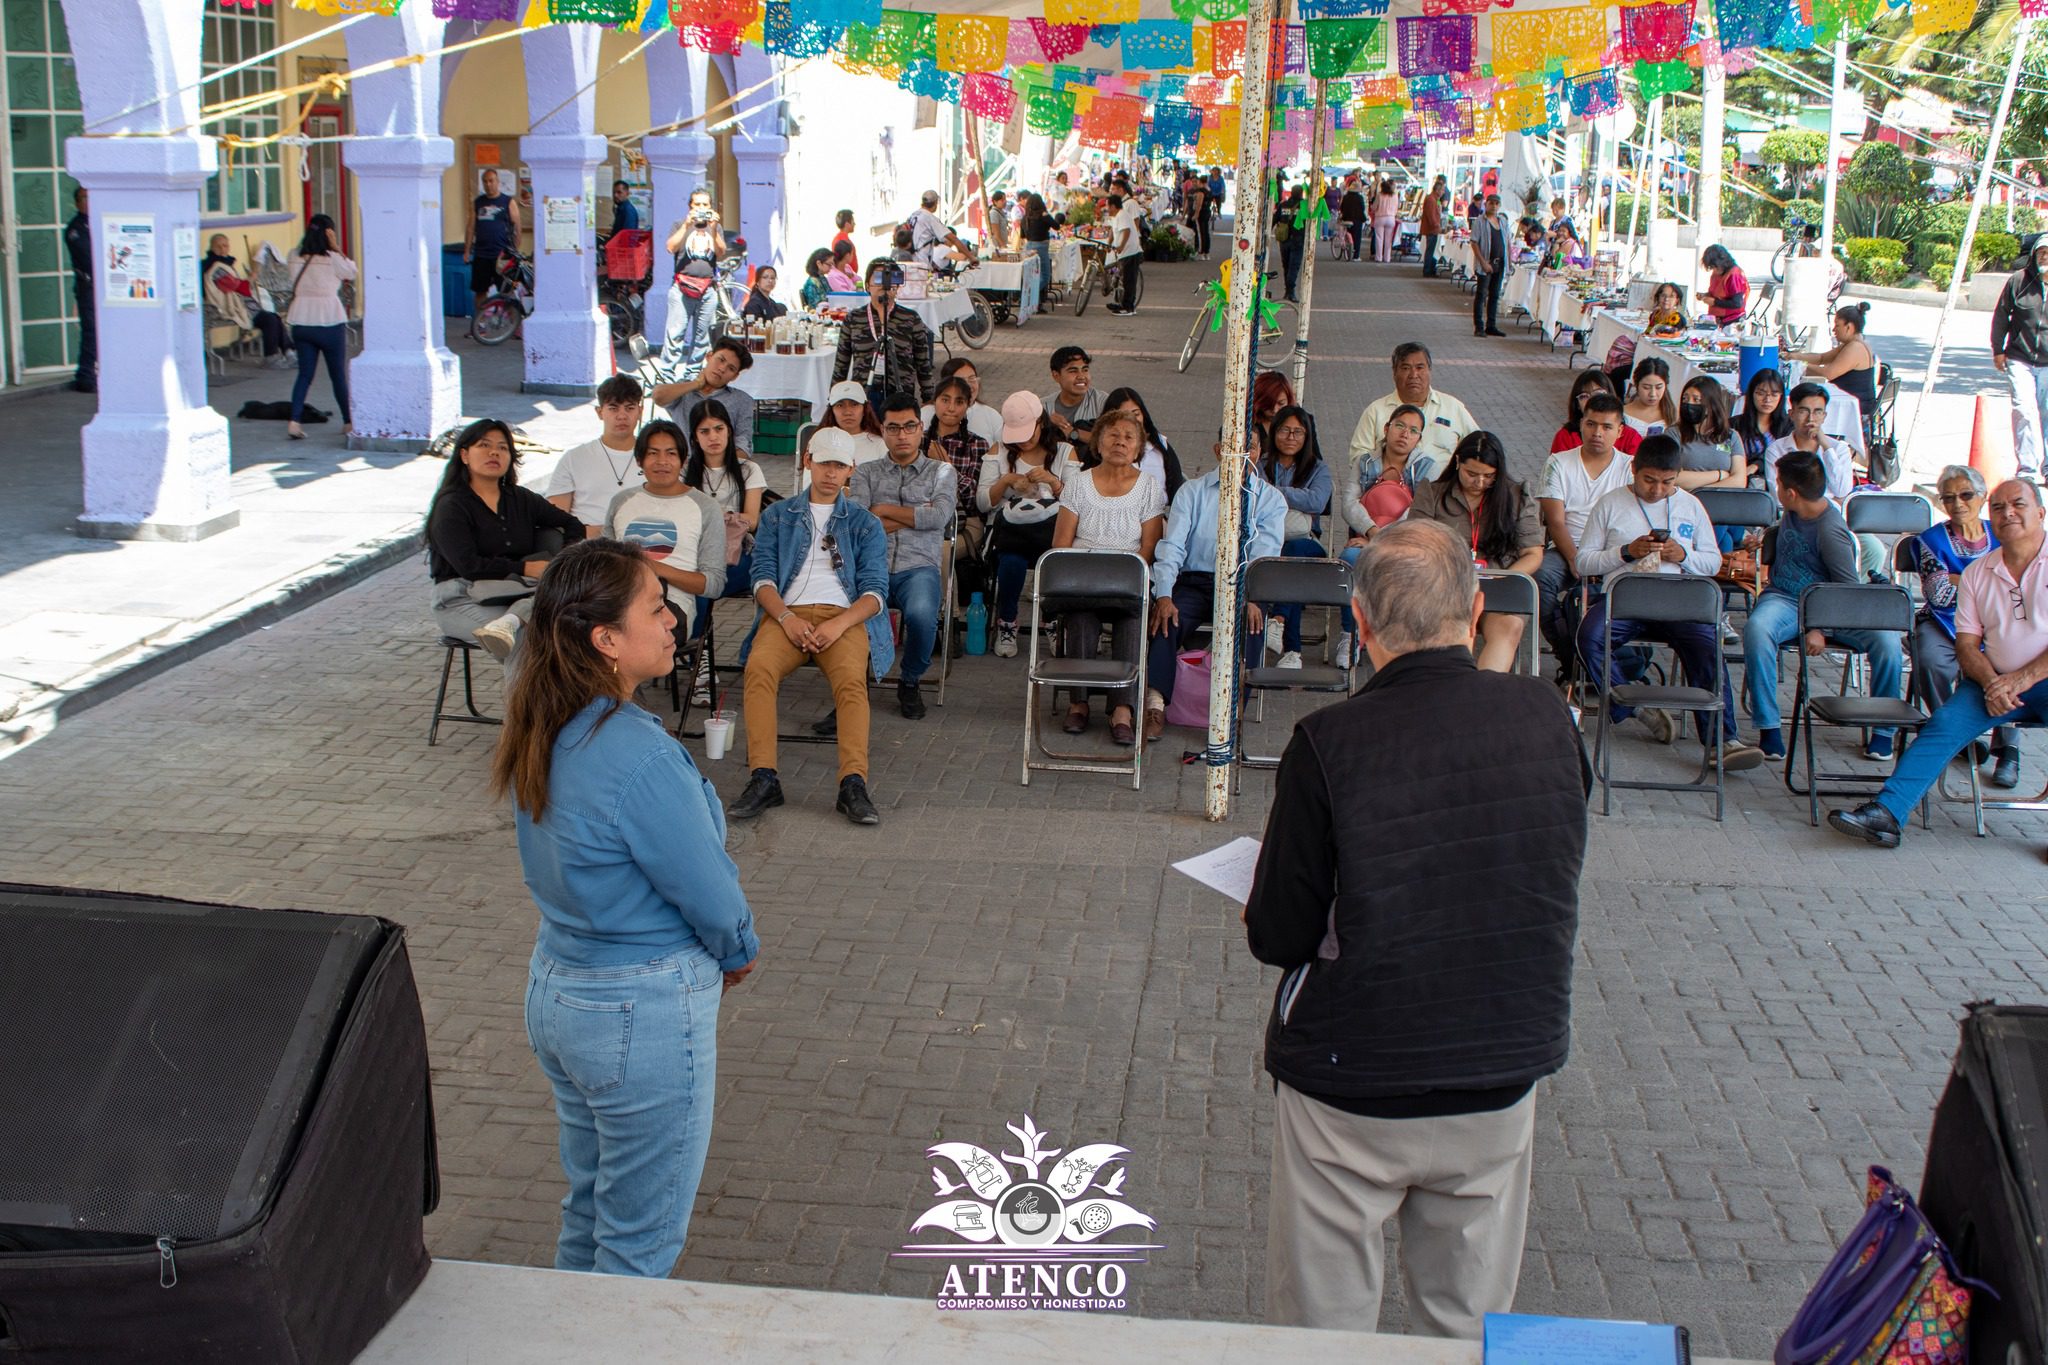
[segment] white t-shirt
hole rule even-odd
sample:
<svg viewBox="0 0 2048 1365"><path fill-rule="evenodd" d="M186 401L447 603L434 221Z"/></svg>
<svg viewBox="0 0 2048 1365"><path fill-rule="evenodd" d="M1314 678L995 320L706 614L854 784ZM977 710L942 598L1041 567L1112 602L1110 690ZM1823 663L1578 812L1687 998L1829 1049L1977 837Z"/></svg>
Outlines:
<svg viewBox="0 0 2048 1365"><path fill-rule="evenodd" d="M1118 252L1117 261L1142 254L1143 241L1139 228L1139 215L1134 204L1127 201L1114 219L1112 225L1112 243L1124 241L1123 234L1128 231L1128 240Z"/></svg>
<svg viewBox="0 0 2048 1365"><path fill-rule="evenodd" d="M936 264L934 248L943 247L948 230L945 224L933 213L921 207L910 215L908 222L912 233L912 250L917 260L929 264Z"/></svg>
<svg viewBox="0 0 2048 1365"><path fill-rule="evenodd" d="M1854 488L1855 474L1852 452L1846 444L1824 432L1821 436L1818 453L1822 459L1826 479L1824 496L1839 509ZM1766 488L1775 496L1778 486L1778 459L1800 448L1792 435L1773 439L1763 455Z"/></svg>
<svg viewBox="0 0 2048 1365"><path fill-rule="evenodd" d="M1623 419L1626 427L1635 430L1642 438L1662 433L1666 430L1666 424L1660 420L1652 421L1638 418L1624 412Z"/></svg>
<svg viewBox="0 0 2048 1365"><path fill-rule="evenodd" d="M750 459L741 462L739 472L735 473L729 456L725 466L715 468L707 465L704 469L702 491L718 503L722 510L737 513L743 512L747 491L766 488L766 477L758 463Z"/></svg>
<svg viewBox="0 0 2048 1365"><path fill-rule="evenodd" d="M650 558L674 568L706 574L706 589L714 589L713 576L724 577L725 536L722 519L712 501L696 490L663 496L642 488L623 490L614 496L599 523L606 535L639 548ZM673 584L664 582L665 596L686 627L694 624L696 596Z"/></svg>
<svg viewBox="0 0 2048 1365"><path fill-rule="evenodd" d="M1587 471L1582 454L1583 446L1549 455L1537 488L1539 499L1554 499L1562 502L1566 529L1575 546L1579 543L1594 505L1610 491L1631 486L1632 462L1628 456L1617 451L1605 471L1596 478Z"/></svg>
<svg viewBox="0 0 2048 1365"><path fill-rule="evenodd" d="M813 501L806 503L813 522L810 547L804 563L783 598L788 607L820 605L844 608L850 605L844 587L832 565L831 551L823 544L836 503L819 503Z"/></svg>
<svg viewBox="0 0 2048 1365"><path fill-rule="evenodd" d="M1577 571L1582 578L1604 577L1623 572L1714 574L1720 566L1721 554L1713 529L1702 504L1690 493L1680 488L1658 503L1644 503L1637 497L1632 486L1605 494L1592 509L1582 539L1578 541ZM1622 562L1621 549L1641 537L1662 530L1687 549L1683 562L1669 562L1659 558Z"/></svg>
<svg viewBox="0 0 2048 1365"><path fill-rule="evenodd" d="M1095 470L1085 470L1065 482L1060 501L1062 509L1073 512L1077 521L1073 548L1139 552L1141 548L1143 523L1166 514L1168 503L1161 483L1141 471L1133 487L1121 496L1106 497L1095 488Z"/></svg>
<svg viewBox="0 0 2048 1365"><path fill-rule="evenodd" d="M573 494L572 514L585 525L602 526L611 501L623 490L641 485L645 480L630 446L623 451L610 448L599 438L571 448L562 455L544 491L546 497Z"/></svg>
<svg viewBox="0 0 2048 1365"><path fill-rule="evenodd" d="M998 481L1011 472L1006 447L998 446L991 449L981 468L977 490L977 504L983 512L993 511L996 501L993 491ZM1053 455L1047 464L1053 476L1061 481L1062 489L1074 476L1078 468L1071 445L1055 441ZM1045 494L1044 484L1033 482L1022 488L1013 486L1005 491L1001 500L1006 503L1016 501L1027 496L1038 497ZM1018 473L1028 466L1020 465Z"/></svg>

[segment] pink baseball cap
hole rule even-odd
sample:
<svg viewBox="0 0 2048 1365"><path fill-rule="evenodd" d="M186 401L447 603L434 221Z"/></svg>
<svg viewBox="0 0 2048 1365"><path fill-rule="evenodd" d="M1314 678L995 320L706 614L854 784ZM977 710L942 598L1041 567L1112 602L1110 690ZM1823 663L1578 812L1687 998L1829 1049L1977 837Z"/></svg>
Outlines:
<svg viewBox="0 0 2048 1365"><path fill-rule="evenodd" d="M1005 443L1018 444L1031 439L1044 412L1043 400L1034 393L1026 390L1014 392L1002 404L1000 437Z"/></svg>

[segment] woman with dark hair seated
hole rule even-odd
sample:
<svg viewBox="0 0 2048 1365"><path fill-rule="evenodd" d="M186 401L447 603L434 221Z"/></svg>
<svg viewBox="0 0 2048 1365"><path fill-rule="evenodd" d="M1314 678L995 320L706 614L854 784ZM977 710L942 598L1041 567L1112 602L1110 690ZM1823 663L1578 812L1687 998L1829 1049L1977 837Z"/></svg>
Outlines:
<svg viewBox="0 0 2048 1365"><path fill-rule="evenodd" d="M1126 386L1111 390L1104 399L1103 412L1128 411L1138 417L1144 431L1145 443L1139 462L1140 471L1151 475L1161 484L1170 503L1186 480L1180 459L1170 441L1161 433L1141 395L1136 389Z"/></svg>
<svg viewBox="0 0 2048 1365"><path fill-rule="evenodd" d="M1319 537L1321 518L1330 508L1333 483L1330 467L1321 455L1312 416L1298 405L1280 409L1266 426L1257 429L1262 452L1260 470L1267 482L1279 490L1287 506L1281 554L1287 557L1321 558L1327 553ZM1279 655L1277 667L1300 669L1302 607L1298 604L1278 604L1268 607L1265 647Z"/></svg>
<svg viewBox="0 0 2048 1365"><path fill-rule="evenodd" d="M1409 517L1439 521L1468 544L1481 572L1489 570L1533 574L1542 557L1543 535L1535 500L1521 483L1507 477L1504 451L1498 438L1484 430L1466 436L1455 450L1451 463L1437 480L1418 489ZM1511 672L1527 623L1520 615L1486 612L1479 620L1479 635L1485 641L1476 658L1480 669Z"/></svg>
<svg viewBox="0 0 2048 1365"><path fill-rule="evenodd" d="M573 515L517 482L518 457L510 426L496 419L479 419L459 433L427 514L426 535L433 586L431 604L437 628L450 639L474 640L508 666L531 608L534 583L563 542L583 539L587 528Z"/></svg>
<svg viewBox="0 0 2048 1365"><path fill-rule="evenodd" d="M527 1036L555 1098L566 1187L554 1264L557 1269L658 1278L669 1276L683 1248L713 1129L718 1015L722 997L752 970L760 945L731 856L717 794L657 718L632 702L635 690L670 672L675 621L657 575L641 551L606 539L570 547L546 570L533 605L526 662L511 686L490 780L497 798L513 797L519 861L540 920L524 1001Z"/></svg>

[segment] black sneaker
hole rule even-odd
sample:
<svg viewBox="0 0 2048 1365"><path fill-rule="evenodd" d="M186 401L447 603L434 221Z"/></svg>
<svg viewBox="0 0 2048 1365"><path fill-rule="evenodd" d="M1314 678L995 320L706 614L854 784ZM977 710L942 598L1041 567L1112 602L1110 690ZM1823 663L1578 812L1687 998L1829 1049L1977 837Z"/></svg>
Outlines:
<svg viewBox="0 0 2048 1365"><path fill-rule="evenodd" d="M918 683L900 683L897 692L901 713L905 719L915 720L924 718L928 711L921 697Z"/></svg>
<svg viewBox="0 0 2048 1365"><path fill-rule="evenodd" d="M824 718L812 724L810 728L814 735L824 738L836 738L838 730L838 723L836 710Z"/></svg>
<svg viewBox="0 0 2048 1365"><path fill-rule="evenodd" d="M1870 802L1851 810L1832 810L1828 816L1830 825L1840 832L1863 839L1882 848L1896 848L1900 845L1901 833L1898 823L1888 810L1876 802Z"/></svg>
<svg viewBox="0 0 2048 1365"><path fill-rule="evenodd" d="M727 806L727 814L734 819L754 819L770 808L782 806L785 802L776 771L769 768L758 768L753 770L751 777L739 797Z"/></svg>
<svg viewBox="0 0 2048 1365"><path fill-rule="evenodd" d="M2004 790L2013 790L2019 783L2020 756L2017 747L2003 746L1996 750L1997 762L1988 783L1993 787Z"/></svg>
<svg viewBox="0 0 2048 1365"><path fill-rule="evenodd" d="M863 779L856 775L847 777L841 781L835 808L855 825L871 826L879 824L879 814L870 797Z"/></svg>

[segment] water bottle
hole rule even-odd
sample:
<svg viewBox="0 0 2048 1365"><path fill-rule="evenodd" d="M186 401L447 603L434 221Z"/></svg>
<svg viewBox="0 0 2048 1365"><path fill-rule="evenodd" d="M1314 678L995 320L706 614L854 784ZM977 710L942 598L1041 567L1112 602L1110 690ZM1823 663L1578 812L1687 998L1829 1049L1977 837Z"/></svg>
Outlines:
<svg viewBox="0 0 2048 1365"><path fill-rule="evenodd" d="M983 594L979 591L972 593L970 604L966 611L966 628L965 648L968 655L984 655L988 648L988 612L983 599Z"/></svg>

